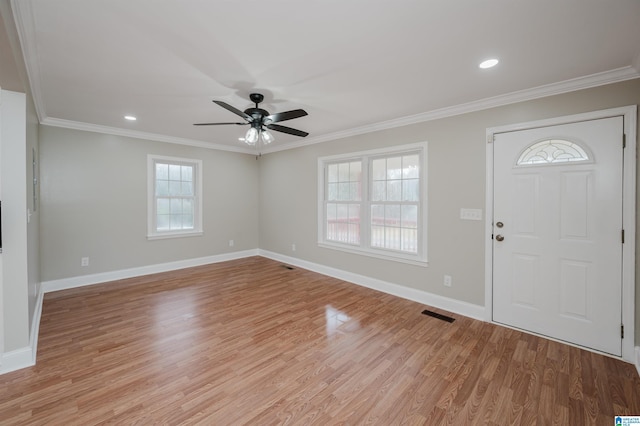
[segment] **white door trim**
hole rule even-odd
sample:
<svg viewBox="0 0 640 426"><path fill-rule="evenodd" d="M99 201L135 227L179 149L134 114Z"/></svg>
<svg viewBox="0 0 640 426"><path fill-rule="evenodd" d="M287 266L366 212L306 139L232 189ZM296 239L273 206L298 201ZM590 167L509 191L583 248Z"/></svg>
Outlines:
<svg viewBox="0 0 640 426"><path fill-rule="evenodd" d="M493 311L492 296L493 288L493 243L492 239L493 225L493 148L493 139L495 134L529 129L619 116L623 116L626 145L624 158L623 193L623 226L626 237L623 247L622 296L622 321L624 328L624 338L622 342L622 359L629 362L635 363L634 342L635 336L635 268L636 190L636 129L637 105L622 107L568 116L488 128L486 132L486 197L485 236L485 313L487 322L494 322L492 317Z"/></svg>

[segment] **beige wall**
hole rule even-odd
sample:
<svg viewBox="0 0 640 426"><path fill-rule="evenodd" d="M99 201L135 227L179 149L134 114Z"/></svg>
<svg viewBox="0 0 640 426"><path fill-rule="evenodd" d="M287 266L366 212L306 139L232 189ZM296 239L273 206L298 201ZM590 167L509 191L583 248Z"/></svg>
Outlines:
<svg viewBox="0 0 640 426"><path fill-rule="evenodd" d="M368 134L266 155L257 160L251 156L43 126L40 130L41 172L41 278L45 281L219 254L232 251L259 248L477 305L484 306L484 222L459 220L459 208L481 208L485 213L485 128L640 103L640 79ZM317 246L317 158L323 156L418 142L428 141L428 268L339 252ZM204 159L205 237L152 241L146 241L146 157L147 153ZM640 342L640 291L636 291L636 342ZM453 286L448 288L441 285L445 274L453 276ZM79 267L82 256L90 256L90 267ZM228 239L235 239L235 248L228 248Z"/></svg>
<svg viewBox="0 0 640 426"><path fill-rule="evenodd" d="M640 78L631 81L534 100L438 120L343 139L263 156L260 161L260 248L320 264L371 277L478 305L484 305L484 247L485 241L484 222L459 220L459 208L481 208L485 213L485 128L636 104L640 104ZM335 251L317 246L317 157L423 141L428 141L428 250L429 266L425 268ZM636 290L636 342L640 342L640 291ZM449 289L442 284L445 273L453 277L453 286ZM296 243L297 252L291 252L291 243Z"/></svg>
<svg viewBox="0 0 640 426"><path fill-rule="evenodd" d="M41 184L41 244L40 253L42 282L46 281L209 256L258 247L258 170L254 156L53 127L40 126ZM204 236L147 241L147 158L148 154L203 159L203 218ZM81 257L90 257L89 267L80 267ZM228 245L230 238L236 242L233 248Z"/></svg>

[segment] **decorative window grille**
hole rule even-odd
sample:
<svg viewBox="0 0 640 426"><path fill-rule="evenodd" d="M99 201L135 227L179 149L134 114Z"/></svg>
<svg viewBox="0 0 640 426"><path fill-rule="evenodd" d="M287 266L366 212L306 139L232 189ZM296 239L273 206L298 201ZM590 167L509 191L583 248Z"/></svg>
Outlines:
<svg viewBox="0 0 640 426"><path fill-rule="evenodd" d="M582 147L575 143L567 140L559 139L551 139L542 141L535 143L524 150L516 162L517 166L529 165L552 164L572 162L576 162L589 161L590 159L587 153Z"/></svg>

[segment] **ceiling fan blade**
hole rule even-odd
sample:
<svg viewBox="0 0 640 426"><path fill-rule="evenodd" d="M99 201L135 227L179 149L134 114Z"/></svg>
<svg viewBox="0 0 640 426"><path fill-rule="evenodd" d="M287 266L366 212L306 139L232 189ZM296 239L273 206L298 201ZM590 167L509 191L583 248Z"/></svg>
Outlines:
<svg viewBox="0 0 640 426"><path fill-rule="evenodd" d="M201 126L220 125L246 125L250 124L246 122L245 123L237 122L226 122L224 123L195 123L192 125L197 126Z"/></svg>
<svg viewBox="0 0 640 426"><path fill-rule="evenodd" d="M301 137L305 137L310 133L299 130L288 127L275 124L269 124L264 126L268 128L268 129Z"/></svg>
<svg viewBox="0 0 640 426"><path fill-rule="evenodd" d="M301 117L308 115L308 113L301 109L295 109L297 110L292 110L273 114L266 117L265 116L265 120L270 120L271 123L274 123L284 121Z"/></svg>
<svg viewBox="0 0 640 426"><path fill-rule="evenodd" d="M224 102L220 101L213 100L213 102L220 106L237 115L243 118L249 122L250 124L253 120L253 117L234 107Z"/></svg>

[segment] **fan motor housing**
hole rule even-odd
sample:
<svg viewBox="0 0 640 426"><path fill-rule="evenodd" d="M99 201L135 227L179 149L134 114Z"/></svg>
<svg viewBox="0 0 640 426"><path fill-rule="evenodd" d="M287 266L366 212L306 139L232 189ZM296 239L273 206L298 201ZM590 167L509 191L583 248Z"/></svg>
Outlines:
<svg viewBox="0 0 640 426"><path fill-rule="evenodd" d="M265 117L270 116L269 112L263 109L259 108L249 108L244 111L244 113L252 117L256 120L260 121Z"/></svg>

